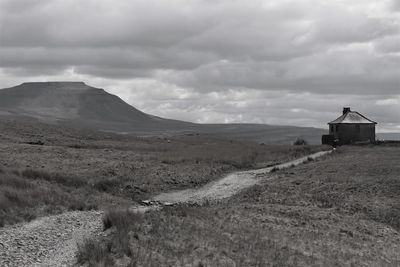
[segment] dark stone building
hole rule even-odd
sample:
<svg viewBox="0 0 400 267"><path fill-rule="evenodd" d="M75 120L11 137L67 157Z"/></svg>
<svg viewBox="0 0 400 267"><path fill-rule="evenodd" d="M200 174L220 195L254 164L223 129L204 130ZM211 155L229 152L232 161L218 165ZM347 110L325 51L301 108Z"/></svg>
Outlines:
<svg viewBox="0 0 400 267"><path fill-rule="evenodd" d="M340 145L344 144L367 143L375 142L375 126L377 123L367 118L359 113L355 111L351 111L350 108L343 108L343 115L333 121L329 123L329 135L323 136L322 141L323 144L329 144L336 143Z"/></svg>

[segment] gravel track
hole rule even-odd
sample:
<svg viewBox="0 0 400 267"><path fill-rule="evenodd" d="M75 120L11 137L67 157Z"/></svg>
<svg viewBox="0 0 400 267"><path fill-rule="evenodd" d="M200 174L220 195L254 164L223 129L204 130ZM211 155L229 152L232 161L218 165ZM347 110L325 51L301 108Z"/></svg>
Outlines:
<svg viewBox="0 0 400 267"><path fill-rule="evenodd" d="M74 265L76 260L77 244L90 237L94 237L102 235L102 211L74 211L57 215L40 218L28 223L24 223L0 228L0 267L15 266L70 266ZM163 193L153 199L158 203L162 202L179 203L185 202L192 203L225 198L229 197L243 189L254 185L258 183L263 175L271 172L274 170L287 168L304 163L311 158L315 159L331 152L332 151L323 151L290 162L267 168L241 172L237 172L197 189L191 189L168 193ZM138 206L130 208L138 212L143 212L147 210L161 208L157 205L150 207Z"/></svg>
<svg viewBox="0 0 400 267"><path fill-rule="evenodd" d="M70 266L74 264L75 256L77 249L77 243L82 241L86 238L95 235L99 235L102 231L102 219L101 221L102 212L96 211L74 211L57 215L41 218L25 224L18 224L11 226L0 228L0 266Z"/></svg>
<svg viewBox="0 0 400 267"><path fill-rule="evenodd" d="M212 182L200 188L183 190L167 193L163 193L155 197L154 200L159 202L180 203L200 203L209 200L211 201L230 197L235 194L244 189L255 185L261 181L261 179L265 178L265 174L271 173L273 171L288 168L302 164L310 160L310 159L314 160L330 153L333 151L322 151L289 162L266 168L261 169L237 172L230 174L223 178L214 182Z"/></svg>

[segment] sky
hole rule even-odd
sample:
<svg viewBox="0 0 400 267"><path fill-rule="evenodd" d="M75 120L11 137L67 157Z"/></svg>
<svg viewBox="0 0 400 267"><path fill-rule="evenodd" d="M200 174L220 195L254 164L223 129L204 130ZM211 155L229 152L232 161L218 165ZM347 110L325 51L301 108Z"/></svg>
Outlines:
<svg viewBox="0 0 400 267"><path fill-rule="evenodd" d="M30 81L81 81L119 96L131 105L153 115L201 123L259 123L326 128L329 121L336 119L346 105L378 122L378 132L400 132L400 0L132 0L0 0L0 89Z"/></svg>

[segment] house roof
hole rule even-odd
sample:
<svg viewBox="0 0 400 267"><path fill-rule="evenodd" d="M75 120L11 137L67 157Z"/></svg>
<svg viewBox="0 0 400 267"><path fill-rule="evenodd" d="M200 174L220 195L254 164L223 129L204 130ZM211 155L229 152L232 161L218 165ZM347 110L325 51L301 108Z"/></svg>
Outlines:
<svg viewBox="0 0 400 267"><path fill-rule="evenodd" d="M335 120L328 123L329 124L377 124L377 123L369 119L357 112L353 111L349 111L341 116Z"/></svg>

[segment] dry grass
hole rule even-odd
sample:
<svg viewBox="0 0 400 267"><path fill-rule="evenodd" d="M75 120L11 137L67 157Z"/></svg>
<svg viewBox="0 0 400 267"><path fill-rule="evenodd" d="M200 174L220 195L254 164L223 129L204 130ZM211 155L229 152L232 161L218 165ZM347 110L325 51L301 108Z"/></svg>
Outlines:
<svg viewBox="0 0 400 267"><path fill-rule="evenodd" d="M78 248L79 252L77 256L77 262L80 264L86 264L91 267L104 267L111 266L115 264L114 260L110 256L110 251L108 247L101 243L93 239L88 239L81 244L78 244Z"/></svg>
<svg viewBox="0 0 400 267"><path fill-rule="evenodd" d="M193 208L185 206L164 209L159 212L152 212L142 215L125 210L109 212L105 216L103 221L105 228L112 226L114 230L113 238L108 240L90 241L80 248L79 255L92 255L90 259L86 258L86 262L91 262L94 266L104 261L104 257L108 257L112 255L114 259L124 259L126 266L183 266L187 265L194 266L240 266L294 266L299 260L295 258L301 255L284 244L276 242L259 234L256 229L243 225L224 224L225 219L218 214L211 213L205 208ZM97 253L100 247L101 253Z"/></svg>
<svg viewBox="0 0 400 267"><path fill-rule="evenodd" d="M400 262L399 216L400 190L399 174L400 166L396 163L400 155L400 149L391 147L343 147L336 153L284 171L277 170L265 184L247 190L228 200L201 207L192 207L182 206L166 208L161 211L147 213L141 216L125 211L114 211L106 215L104 219L105 228L111 228L111 235L104 241L109 249L106 253L122 266L226 266L398 266Z"/></svg>
<svg viewBox="0 0 400 267"><path fill-rule="evenodd" d="M6 166L11 169L21 170L22 175L30 179L40 179L72 187L81 187L86 184L94 186L96 190L129 199L140 200L150 198L151 194L200 186L235 170L263 167L279 163L323 149L321 146L274 146L240 142L200 136L183 136L166 139L162 138L138 138L126 136L105 135L93 133L89 136L81 136L79 143L76 137L58 135L54 134L54 140L48 140L41 146L14 143L0 142L0 166Z"/></svg>
<svg viewBox="0 0 400 267"><path fill-rule="evenodd" d="M123 209L125 210L118 209L120 210L110 210L105 213L103 217L103 222L104 230L106 230L112 227L116 227L119 229L125 229L129 228L132 224L143 221L143 217L141 213L133 212L128 209Z"/></svg>
<svg viewBox="0 0 400 267"><path fill-rule="evenodd" d="M87 181L81 178L72 176L67 176L62 174L56 173L51 173L41 170L26 169L20 172L20 176L30 179L38 179L60 184L68 186L77 187L81 187L87 185Z"/></svg>
<svg viewBox="0 0 400 267"><path fill-rule="evenodd" d="M235 170L259 167L278 163L319 150L320 146L303 147L285 146L269 146L198 136L184 136L167 139L161 138L139 138L92 132L82 136L78 133L66 131L67 136L62 132L49 132L50 136L46 136L46 127L34 138L47 137L43 145L27 145L27 140L21 140L17 143L3 140L0 143L0 173L3 186L0 190L1 206L1 224L10 224L72 209L86 209L93 206L102 207L146 199L157 193L200 186ZM30 136L33 129L25 129L23 136Z"/></svg>
<svg viewBox="0 0 400 267"><path fill-rule="evenodd" d="M51 175L41 171L41 178L34 176L27 178L27 172L13 172L2 170L0 173L0 226L11 224L18 222L31 220L41 215L58 213L67 210L83 210L95 208L97 205L96 201L91 197L87 198L88 193L86 188L76 189L72 191L59 184L48 181ZM32 177L36 178L32 181Z"/></svg>

